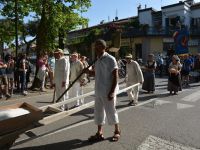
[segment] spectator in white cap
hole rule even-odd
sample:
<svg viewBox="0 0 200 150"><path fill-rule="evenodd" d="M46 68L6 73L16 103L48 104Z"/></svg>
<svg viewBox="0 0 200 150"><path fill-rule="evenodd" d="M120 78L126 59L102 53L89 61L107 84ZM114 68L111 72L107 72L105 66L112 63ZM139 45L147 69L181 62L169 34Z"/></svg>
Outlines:
<svg viewBox="0 0 200 150"><path fill-rule="evenodd" d="M135 84L140 83L142 84L144 80L142 72L138 63L137 62L132 60L132 56L133 55L129 54L125 56L127 62L126 67L126 79L125 77L126 86L128 87ZM128 105L133 106L137 105L138 101L139 89L139 85L138 85L127 91L128 96L130 101Z"/></svg>
<svg viewBox="0 0 200 150"><path fill-rule="evenodd" d="M70 66L69 62L63 55L63 50L59 49L57 49L56 51L55 49L54 55L56 60L55 62L54 79L54 84L56 92L56 95L57 99L62 95L67 88L69 84L69 70ZM64 101L67 97L68 99L68 93L66 93L61 99L61 101ZM67 105L64 105L60 108L63 110L68 109Z"/></svg>

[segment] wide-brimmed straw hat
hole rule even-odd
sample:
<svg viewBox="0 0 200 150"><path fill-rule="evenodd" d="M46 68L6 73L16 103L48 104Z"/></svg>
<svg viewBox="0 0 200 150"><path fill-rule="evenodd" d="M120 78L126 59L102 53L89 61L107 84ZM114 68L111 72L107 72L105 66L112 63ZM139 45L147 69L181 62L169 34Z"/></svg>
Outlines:
<svg viewBox="0 0 200 150"><path fill-rule="evenodd" d="M75 52L71 54L71 56L75 56L78 57L78 53Z"/></svg>
<svg viewBox="0 0 200 150"><path fill-rule="evenodd" d="M127 58L132 59L133 58L131 54L129 54L124 57Z"/></svg>
<svg viewBox="0 0 200 150"><path fill-rule="evenodd" d="M53 52L55 53L59 53L63 54L63 50L61 49L57 49Z"/></svg>
<svg viewBox="0 0 200 150"><path fill-rule="evenodd" d="M173 55L173 57L176 61L180 61L180 59L177 55Z"/></svg>
<svg viewBox="0 0 200 150"><path fill-rule="evenodd" d="M154 54L151 53L147 55L150 57L154 57Z"/></svg>

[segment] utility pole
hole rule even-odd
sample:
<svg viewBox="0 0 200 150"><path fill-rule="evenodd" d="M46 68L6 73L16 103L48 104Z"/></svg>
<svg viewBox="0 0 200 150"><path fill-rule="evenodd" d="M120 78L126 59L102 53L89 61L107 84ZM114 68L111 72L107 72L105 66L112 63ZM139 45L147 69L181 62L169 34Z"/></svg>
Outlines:
<svg viewBox="0 0 200 150"><path fill-rule="evenodd" d="M15 45L16 51L16 57L17 59L18 51L18 0L15 0L15 41L16 47Z"/></svg>

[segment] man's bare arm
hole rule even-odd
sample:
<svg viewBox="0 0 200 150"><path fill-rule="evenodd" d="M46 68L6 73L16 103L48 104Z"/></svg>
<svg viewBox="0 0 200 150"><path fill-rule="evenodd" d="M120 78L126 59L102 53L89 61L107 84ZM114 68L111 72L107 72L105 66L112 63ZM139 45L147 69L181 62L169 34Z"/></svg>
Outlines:
<svg viewBox="0 0 200 150"><path fill-rule="evenodd" d="M108 95L109 100L113 100L114 96L115 89L117 85L118 77L118 69L114 69L116 70L113 70L112 75L113 76L112 80L112 84L111 89Z"/></svg>

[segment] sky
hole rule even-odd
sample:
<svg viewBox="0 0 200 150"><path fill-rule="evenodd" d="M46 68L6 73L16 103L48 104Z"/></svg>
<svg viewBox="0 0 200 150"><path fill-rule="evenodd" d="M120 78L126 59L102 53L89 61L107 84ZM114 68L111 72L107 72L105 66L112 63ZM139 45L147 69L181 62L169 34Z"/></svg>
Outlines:
<svg viewBox="0 0 200 150"><path fill-rule="evenodd" d="M142 10L145 6L146 3L147 8L152 7L157 10L161 10L161 7L179 2L181 0L91 0L92 5L88 10L87 12L81 15L89 19L89 26L97 25L98 24L103 20L104 20L104 22L112 21L116 16L117 13L118 18L121 19L134 16L137 16L137 7L140 3L142 7ZM200 0L195 0L195 2L200 2Z"/></svg>

